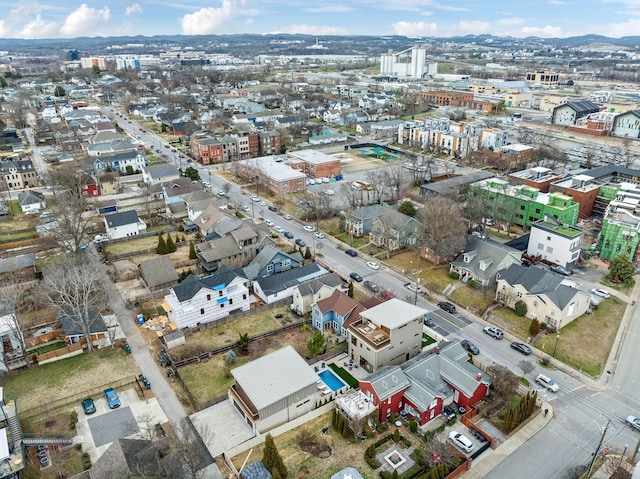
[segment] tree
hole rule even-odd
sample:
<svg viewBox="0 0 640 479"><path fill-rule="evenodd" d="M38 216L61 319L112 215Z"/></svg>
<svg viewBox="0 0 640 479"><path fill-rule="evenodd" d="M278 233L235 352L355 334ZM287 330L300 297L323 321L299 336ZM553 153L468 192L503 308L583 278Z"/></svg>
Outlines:
<svg viewBox="0 0 640 479"><path fill-rule="evenodd" d="M108 298L107 291L103 282L103 276L97 268L85 257L72 255L63 257L46 265L43 270L42 291L49 304L55 308L60 316L65 315L73 326L79 330L87 341L87 347L89 351L93 350L91 338L91 329L96 319L108 304Z"/></svg>
<svg viewBox="0 0 640 479"><path fill-rule="evenodd" d="M241 333L239 337L239 339L238 343L241 350L245 355L249 350L250 340L248 333Z"/></svg>
<svg viewBox="0 0 640 479"><path fill-rule="evenodd" d="M348 291L348 296L351 298L353 298L354 294L354 287L353 282L349 282Z"/></svg>
<svg viewBox="0 0 640 479"><path fill-rule="evenodd" d="M176 246L174 241L171 236L168 232L166 244L167 251L168 253L172 253L176 251L177 250L177 246Z"/></svg>
<svg viewBox="0 0 640 479"><path fill-rule="evenodd" d="M313 358L322 353L326 350L326 340L322 332L318 331L319 332L314 333L307 343L308 350L310 358Z"/></svg>
<svg viewBox="0 0 640 479"><path fill-rule="evenodd" d="M57 85L54 90L54 96L59 97L61 97L66 96L66 92L63 86L59 85Z"/></svg>
<svg viewBox="0 0 640 479"><path fill-rule="evenodd" d="M398 208L398 212L402 213L408 216L413 217L415 216L417 211L412 201L406 200L401 203Z"/></svg>
<svg viewBox="0 0 640 479"><path fill-rule="evenodd" d="M521 317L525 316L527 312L527 305L524 301L520 300L515 303L514 309L517 315Z"/></svg>
<svg viewBox="0 0 640 479"><path fill-rule="evenodd" d="M12 339L18 342L17 346L19 346L23 355L26 354L26 348L23 331L18 316L18 309L23 302L27 292L25 284L17 277L10 276L0 282L0 315L7 320L1 325L8 328L10 332L8 340L12 348L14 345ZM4 352L8 353L8 345L4 345Z"/></svg>
<svg viewBox="0 0 640 479"><path fill-rule="evenodd" d="M197 181L201 178L197 169L190 166L185 169L183 175L188 178L189 178L193 181Z"/></svg>
<svg viewBox="0 0 640 479"><path fill-rule="evenodd" d="M309 260L307 259L311 259L312 255L310 249L310 248L307 244L307 246L304 253L304 259Z"/></svg>
<svg viewBox="0 0 640 479"><path fill-rule="evenodd" d="M523 375L524 376L532 372L535 368L534 364L530 361L524 360L523 358L518 364L519 369L522 371Z"/></svg>
<svg viewBox="0 0 640 479"><path fill-rule="evenodd" d="M635 269L633 264L629 258L623 255L619 255L612 259L609 266L609 273L607 277L609 280L615 283L631 283L635 274Z"/></svg>
<svg viewBox="0 0 640 479"><path fill-rule="evenodd" d="M273 475L276 473L283 479L285 479L288 473L287 469L278 451L272 436L268 433L265 439L262 462L266 469Z"/></svg>
<svg viewBox="0 0 640 479"><path fill-rule="evenodd" d="M189 259L192 260L197 259L197 255L194 243L192 242L190 242L189 251Z"/></svg>
<svg viewBox="0 0 640 479"><path fill-rule="evenodd" d="M460 252L466 247L467 236L467 228L461 214L460 207L456 202L444 197L436 197L429 201L428 206L420 209L417 216L422 226L424 241L425 246L432 251L436 258L436 264L440 263L441 258Z"/></svg>
<svg viewBox="0 0 640 479"><path fill-rule="evenodd" d="M530 324L529 330L529 334L533 337L535 337L540 331L541 330L540 323L537 319L533 318Z"/></svg>
<svg viewBox="0 0 640 479"><path fill-rule="evenodd" d="M158 235L158 243L156 247L156 253L160 255L164 255L169 253L168 249L167 244L161 232Z"/></svg>
<svg viewBox="0 0 640 479"><path fill-rule="evenodd" d="M514 392L517 388L518 383L515 374L506 367L501 365L494 365L487 368L488 373L493 377L492 387L498 396L504 397Z"/></svg>
<svg viewBox="0 0 640 479"><path fill-rule="evenodd" d="M389 188L392 193L392 200L399 201L403 187L409 186L406 177L405 169L400 164L386 168L383 172L385 185Z"/></svg>

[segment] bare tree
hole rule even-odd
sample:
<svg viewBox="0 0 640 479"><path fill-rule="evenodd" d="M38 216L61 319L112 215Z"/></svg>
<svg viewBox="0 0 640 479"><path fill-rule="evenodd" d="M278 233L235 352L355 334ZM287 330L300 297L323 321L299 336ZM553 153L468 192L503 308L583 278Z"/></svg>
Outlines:
<svg viewBox="0 0 640 479"><path fill-rule="evenodd" d="M358 208L362 203L361 191L355 189L348 183L343 183L340 187L339 192L340 196L346 203L348 209L353 210Z"/></svg>
<svg viewBox="0 0 640 479"><path fill-rule="evenodd" d="M210 430L206 428L198 432L193 425L189 418L183 418L179 430L180 443L176 453L181 455L182 459L182 466L181 475L172 477L181 477L187 479L203 479L205 476L203 469L214 461L206 446L204 441L210 442L212 439Z"/></svg>
<svg viewBox="0 0 640 479"><path fill-rule="evenodd" d="M519 369L522 371L523 375L524 376L532 372L535 368L534 364L530 361L524 360L523 358L518 364Z"/></svg>
<svg viewBox="0 0 640 479"><path fill-rule="evenodd" d="M301 203L301 206L307 218L313 220L316 226L319 220L331 216L333 212L333 209L331 203L331 196L320 193L318 194L307 193Z"/></svg>
<svg viewBox="0 0 640 479"><path fill-rule="evenodd" d="M518 386L518 382L514 373L506 367L501 365L493 365L488 368L487 372L493 377L492 386L497 395L504 397L514 392Z"/></svg>
<svg viewBox="0 0 640 479"><path fill-rule="evenodd" d="M58 261L54 261L48 264L43 270L42 290L50 305L54 307L60 315L65 315L73 325L79 329L87 342L87 347L90 352L94 349L91 339L91 329L97 316L108 306L108 297L104 282L104 277L86 257L78 256L65 256Z"/></svg>
<svg viewBox="0 0 640 479"><path fill-rule="evenodd" d="M437 197L429 201L426 207L420 209L418 213L418 220L422 223L424 243L436 256L436 264L438 264L441 258L459 252L465 248L466 244L466 240L467 228L461 214L460 206L455 202L445 197Z"/></svg>
<svg viewBox="0 0 640 479"><path fill-rule="evenodd" d="M439 464L445 464L452 465L457 459L457 455L454 449L446 441L444 434L440 434L427 441L423 448L423 453L422 460L430 469Z"/></svg>
<svg viewBox="0 0 640 479"><path fill-rule="evenodd" d="M408 186L405 170L401 165L394 165L383 170L384 174L385 182L386 186L390 189L392 193L392 197L394 201L398 201L401 196L401 193L404 187Z"/></svg>
<svg viewBox="0 0 640 479"><path fill-rule="evenodd" d="M373 203L380 204L384 196L386 188L384 171L377 169L367 171L366 179L372 189L370 192L368 190L366 193L369 200L369 192L373 197Z"/></svg>
<svg viewBox="0 0 640 479"><path fill-rule="evenodd" d="M8 327L12 337L18 342L21 349L22 354L26 354L26 348L23 331L17 314L19 306L22 303L27 289L25 284L20 282L17 277L10 277L0 282L0 316L6 318L2 325Z"/></svg>

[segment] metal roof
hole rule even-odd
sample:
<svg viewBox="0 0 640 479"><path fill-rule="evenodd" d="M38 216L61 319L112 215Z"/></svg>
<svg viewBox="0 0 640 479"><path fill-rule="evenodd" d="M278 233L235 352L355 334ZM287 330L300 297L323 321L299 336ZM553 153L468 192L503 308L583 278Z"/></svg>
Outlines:
<svg viewBox="0 0 640 479"><path fill-rule="evenodd" d="M247 395L255 407L260 410L312 385L316 385L318 376L292 346L288 345L267 355L236 368L231 371L237 383Z"/></svg>
<svg viewBox="0 0 640 479"><path fill-rule="evenodd" d="M380 325L386 326L391 329L395 329L419 317L423 317L427 312L426 310L403 301L396 298L393 298L361 313L361 316L366 318Z"/></svg>

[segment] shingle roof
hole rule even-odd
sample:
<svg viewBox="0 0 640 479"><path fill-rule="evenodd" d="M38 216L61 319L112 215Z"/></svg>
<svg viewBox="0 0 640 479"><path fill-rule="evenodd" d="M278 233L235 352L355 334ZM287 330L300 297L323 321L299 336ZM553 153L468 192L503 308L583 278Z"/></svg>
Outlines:
<svg viewBox="0 0 640 479"><path fill-rule="evenodd" d="M518 255L522 255L522 252L491 240L484 240L474 236L470 236L466 251L455 260L451 264L469 271L480 278L487 279L491 278L496 272L504 258L509 254L513 253ZM480 267L480 262L490 263L483 271ZM464 262L464 255L472 256L469 263Z"/></svg>
<svg viewBox="0 0 640 479"><path fill-rule="evenodd" d="M357 307L360 304L344 293L339 290L334 290L330 296L326 298L316 302L316 306L322 314L329 311L333 311L343 318L346 315Z"/></svg>
<svg viewBox="0 0 640 479"><path fill-rule="evenodd" d="M259 278L255 280L266 295L271 295L278 292L283 291L289 288L327 273L327 271L316 263L311 263L302 267L292 269L263 278Z"/></svg>
<svg viewBox="0 0 640 479"><path fill-rule="evenodd" d="M226 265L221 265L215 273L203 277L199 277L195 275L190 275L179 284L171 288L180 302L187 301L197 294L201 289L205 288L210 289L216 286L224 285L225 287L238 277L245 278L241 270L232 268Z"/></svg>
<svg viewBox="0 0 640 479"><path fill-rule="evenodd" d="M363 221L369 219L373 219L379 217L383 215L386 208L380 205L376 204L361 208L360 208L350 213L349 217L356 220Z"/></svg>
<svg viewBox="0 0 640 479"><path fill-rule="evenodd" d="M14 272L26 268L35 266L36 261L33 253L27 253L29 254L24 254L13 257L9 257L0 259L0 274Z"/></svg>
<svg viewBox="0 0 640 479"><path fill-rule="evenodd" d="M18 194L18 198L20 205L25 206L25 205L38 204L44 202L45 200L44 194L39 192L35 191L28 190L30 191L23 191Z"/></svg>
<svg viewBox="0 0 640 479"><path fill-rule="evenodd" d="M177 282L179 278L170 256L166 255L144 261L139 264L139 268L142 276L149 287L152 288L163 285Z"/></svg>
<svg viewBox="0 0 640 479"><path fill-rule="evenodd" d="M409 387L410 383L407 377L399 366L385 366L363 379L364 382L369 382L378 396L380 400L384 400L401 391Z"/></svg>
<svg viewBox="0 0 640 479"><path fill-rule="evenodd" d="M510 286L521 285L529 294L536 295L545 295L557 306L562 310L567 306L579 291L563 283L566 278L560 275L535 266L529 267L513 264L506 270L500 273L499 279L506 281Z"/></svg>
<svg viewBox="0 0 640 479"><path fill-rule="evenodd" d="M299 285L298 288L299 293L303 296L314 294L320 290L324 285L331 287L337 287L343 284L343 281L337 273L331 273L315 279L304 283Z"/></svg>
<svg viewBox="0 0 640 479"><path fill-rule="evenodd" d="M138 213L134 210L129 210L127 211L119 212L115 213L105 216L105 219L109 228L113 228L136 223L139 221Z"/></svg>
<svg viewBox="0 0 640 479"><path fill-rule="evenodd" d="M70 308L62 312L59 313L59 318L63 329L66 336L81 336L84 334L77 318ZM91 308L88 313L89 317L88 320L90 333L107 333L107 328L102 318L97 309Z"/></svg>

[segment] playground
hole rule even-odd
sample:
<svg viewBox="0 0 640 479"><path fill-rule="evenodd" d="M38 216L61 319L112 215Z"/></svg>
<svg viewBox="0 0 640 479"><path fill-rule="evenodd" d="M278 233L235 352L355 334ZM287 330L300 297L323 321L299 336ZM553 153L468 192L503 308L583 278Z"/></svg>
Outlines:
<svg viewBox="0 0 640 479"><path fill-rule="evenodd" d="M385 161L392 161L398 159L400 155L392 152L384 147L380 146L375 146L373 147L363 147L357 149L357 154L362 157L374 158Z"/></svg>

